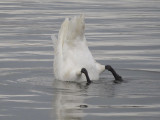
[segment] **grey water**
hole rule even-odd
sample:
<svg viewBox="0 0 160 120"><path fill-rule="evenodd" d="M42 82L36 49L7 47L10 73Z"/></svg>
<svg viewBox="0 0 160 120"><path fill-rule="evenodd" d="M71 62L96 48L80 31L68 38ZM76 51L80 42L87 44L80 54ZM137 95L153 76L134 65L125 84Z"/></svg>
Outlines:
<svg viewBox="0 0 160 120"><path fill-rule="evenodd" d="M0 3L0 120L159 120L160 118L160 0L1 0ZM53 52L54 51L51 38L51 34L57 34L61 24L65 17L70 17L81 14L85 14L86 29L85 33L89 48L96 60L102 64L108 64L113 66L120 75L124 78L124 82L117 84L113 83L114 78L107 70L101 75L100 80L94 82L90 85L86 87L85 82L80 83L72 82L63 82L54 79L53 70L53 61L54 57Z"/></svg>

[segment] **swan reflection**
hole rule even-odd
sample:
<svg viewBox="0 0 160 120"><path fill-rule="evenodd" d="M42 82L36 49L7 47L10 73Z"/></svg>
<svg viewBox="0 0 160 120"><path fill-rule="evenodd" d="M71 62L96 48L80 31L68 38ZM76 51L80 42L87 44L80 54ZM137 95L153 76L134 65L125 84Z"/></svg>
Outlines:
<svg viewBox="0 0 160 120"><path fill-rule="evenodd" d="M71 82L67 82L56 80L54 82L54 88L56 88L56 100L53 101L54 106L57 120L80 120L87 115L88 115L87 110L89 110L90 106L93 106L93 105L89 104L92 102L92 97L102 96L110 96L108 97L114 96L114 84L110 82L111 83L94 83L90 85L86 85L86 83L85 82L81 83ZM94 106L99 107L98 105L94 105ZM85 113L84 111L85 108Z"/></svg>

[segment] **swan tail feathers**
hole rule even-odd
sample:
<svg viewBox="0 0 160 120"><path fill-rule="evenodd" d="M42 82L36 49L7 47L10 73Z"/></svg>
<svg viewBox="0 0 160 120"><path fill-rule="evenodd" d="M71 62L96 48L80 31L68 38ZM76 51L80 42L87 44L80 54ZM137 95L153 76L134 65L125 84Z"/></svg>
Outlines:
<svg viewBox="0 0 160 120"><path fill-rule="evenodd" d="M66 18L62 24L60 29L59 32L58 36L59 42L59 44L63 45L63 42L66 40L68 31L69 22L69 18Z"/></svg>
<svg viewBox="0 0 160 120"><path fill-rule="evenodd" d="M56 35L52 35L51 37L53 42L54 54L54 65L53 63L54 67L54 72L56 79L61 79L63 71L62 72L63 64L63 44L67 34L66 34L68 30L68 26L69 20L67 17L64 22L63 22L59 31L58 37L57 39Z"/></svg>

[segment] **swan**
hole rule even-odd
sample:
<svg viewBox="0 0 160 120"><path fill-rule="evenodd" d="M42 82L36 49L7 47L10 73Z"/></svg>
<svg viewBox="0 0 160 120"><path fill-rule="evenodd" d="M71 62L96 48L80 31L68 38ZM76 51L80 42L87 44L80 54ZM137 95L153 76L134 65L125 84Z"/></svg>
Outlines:
<svg viewBox="0 0 160 120"><path fill-rule="evenodd" d="M85 28L84 15L79 15L81 16L75 16L71 18L66 18L62 24L58 34L58 39L55 34L51 36L54 43L54 74L56 79L64 81L87 81L87 83L91 83L93 79L94 80L98 80L101 73L105 71L106 70L110 71L113 75L116 81L122 81L122 77L116 73L116 71L109 65L102 65L95 60L92 55L88 47L84 32Z"/></svg>

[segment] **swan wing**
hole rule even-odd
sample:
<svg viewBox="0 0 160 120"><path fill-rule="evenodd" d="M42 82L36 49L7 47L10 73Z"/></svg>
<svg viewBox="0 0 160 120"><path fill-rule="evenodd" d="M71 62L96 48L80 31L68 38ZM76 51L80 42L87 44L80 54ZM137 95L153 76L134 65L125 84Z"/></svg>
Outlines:
<svg viewBox="0 0 160 120"><path fill-rule="evenodd" d="M62 73L61 69L63 65L63 61L62 58L63 58L62 51L62 46L61 48L62 45L60 41L59 43L59 38L58 40L55 34L51 35L51 37L53 42L54 54L54 64L53 62L54 70L54 74L56 79L61 79L62 75Z"/></svg>

